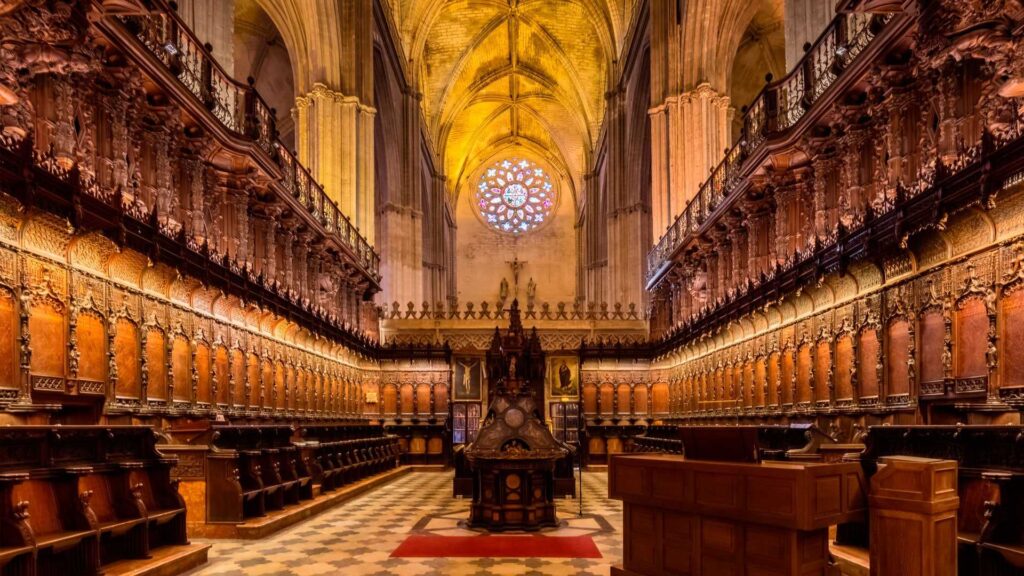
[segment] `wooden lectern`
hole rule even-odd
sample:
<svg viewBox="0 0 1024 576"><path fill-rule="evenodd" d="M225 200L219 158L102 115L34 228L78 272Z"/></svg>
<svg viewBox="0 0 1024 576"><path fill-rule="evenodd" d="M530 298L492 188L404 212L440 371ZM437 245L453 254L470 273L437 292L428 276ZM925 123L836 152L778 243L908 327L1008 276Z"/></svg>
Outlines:
<svg viewBox="0 0 1024 576"><path fill-rule="evenodd" d="M648 454L613 456L609 470L609 497L624 501L624 565L611 568L612 576L676 576L681 575L726 576L750 574L808 576L826 574L828 559L828 526L851 521L863 521L866 514L866 497L863 473L859 463L795 463L783 462L741 463L688 460L676 455Z"/></svg>

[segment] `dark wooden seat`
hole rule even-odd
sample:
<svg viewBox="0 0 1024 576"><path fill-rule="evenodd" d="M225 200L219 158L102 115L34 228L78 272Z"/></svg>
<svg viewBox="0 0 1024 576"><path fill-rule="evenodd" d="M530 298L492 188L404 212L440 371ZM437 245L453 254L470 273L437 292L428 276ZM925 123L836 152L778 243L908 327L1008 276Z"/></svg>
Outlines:
<svg viewBox="0 0 1024 576"><path fill-rule="evenodd" d="M79 494L89 494L89 505L93 513L93 527L99 531L101 542L101 562L106 563L122 558L145 558L149 553L147 511L139 493L130 489L128 466L108 472L81 476L78 485ZM139 468L143 466L140 462L136 464Z"/></svg>
<svg viewBox="0 0 1024 576"><path fill-rule="evenodd" d="M899 455L956 460L958 464L957 492L960 500L957 517L958 573L965 576L984 575L1024 574L1024 426L942 426L915 425L911 426L870 426L866 439L867 448L862 456L862 466L869 477L876 472L879 457ZM837 544L868 548L868 527L862 524L839 526Z"/></svg>

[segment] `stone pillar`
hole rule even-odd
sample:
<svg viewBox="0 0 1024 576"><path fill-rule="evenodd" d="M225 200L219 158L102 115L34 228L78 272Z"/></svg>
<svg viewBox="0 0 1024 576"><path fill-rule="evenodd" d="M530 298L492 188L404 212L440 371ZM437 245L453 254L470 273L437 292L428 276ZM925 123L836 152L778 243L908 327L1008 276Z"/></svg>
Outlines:
<svg viewBox="0 0 1024 576"><path fill-rule="evenodd" d="M731 107L729 98L715 90L709 83L703 83L690 90L669 98L650 109L652 137L652 195L654 240L656 241L685 209L687 202L696 195L701 185L708 177L712 168L718 164L731 144L731 127L735 110Z"/></svg>
<svg viewBox="0 0 1024 576"><path fill-rule="evenodd" d="M375 109L362 103L357 97L346 95L321 83L315 83L308 93L297 98L295 112L297 128L296 141L300 161L310 170L316 180L323 186L327 196L331 198L371 244L375 242L373 217L374 193L374 166L373 129Z"/></svg>
<svg viewBox="0 0 1024 576"><path fill-rule="evenodd" d="M785 0L784 9L786 71L793 70L804 54L804 44L813 44L816 40L827 27L835 15L834 7L835 3L818 0Z"/></svg>
<svg viewBox="0 0 1024 576"><path fill-rule="evenodd" d="M211 44L213 48L212 53L214 58L229 75L234 75L234 0L178 0L178 14L185 23L195 34L201 42Z"/></svg>

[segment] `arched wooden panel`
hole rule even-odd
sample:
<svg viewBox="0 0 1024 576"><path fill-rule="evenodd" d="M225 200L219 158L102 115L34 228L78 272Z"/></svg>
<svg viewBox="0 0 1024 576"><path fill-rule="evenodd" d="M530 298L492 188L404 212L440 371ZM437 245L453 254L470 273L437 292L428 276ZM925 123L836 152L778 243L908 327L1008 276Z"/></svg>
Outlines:
<svg viewBox="0 0 1024 576"><path fill-rule="evenodd" d="M747 362L742 365L741 382L742 388L743 404L746 408L754 405L755 396L754 387L754 377L753 362Z"/></svg>
<svg viewBox="0 0 1024 576"><path fill-rule="evenodd" d="M211 352L209 346L203 342L196 343L195 354L195 369L197 376L196 390L197 402L204 403L211 403L213 399L211 395L212 391L212 385L211 370L212 366L211 357Z"/></svg>
<svg viewBox="0 0 1024 576"><path fill-rule="evenodd" d="M630 414L630 388L628 384L620 384L617 389L618 413L625 415Z"/></svg>
<svg viewBox="0 0 1024 576"><path fill-rule="evenodd" d="M657 383L652 386L652 402L653 412L656 414L666 414L669 410L669 389L667 383Z"/></svg>
<svg viewBox="0 0 1024 576"><path fill-rule="evenodd" d="M229 403L236 406L242 406L246 403L245 392L247 370L245 354L240 349L234 349L230 351L231 365L231 372L233 383L233 387L229 399Z"/></svg>
<svg viewBox="0 0 1024 576"><path fill-rule="evenodd" d="M228 404L230 397L230 374L231 368L228 350L223 346L217 346L214 350L214 373L216 376L216 400L218 404Z"/></svg>
<svg viewBox="0 0 1024 576"><path fill-rule="evenodd" d="M420 415L428 415L430 412L430 384L421 384L417 386L416 402L417 406L417 410Z"/></svg>
<svg viewBox="0 0 1024 576"><path fill-rule="evenodd" d="M13 294L5 288L0 288L0 388L11 389L19 389L18 372L18 354L17 347L18 325L19 320L15 306L15 300Z"/></svg>
<svg viewBox="0 0 1024 576"><path fill-rule="evenodd" d="M764 407L767 403L766 393L767 381L767 369L765 357L759 357L753 364L754 405L758 407Z"/></svg>
<svg viewBox="0 0 1024 576"><path fill-rule="evenodd" d="M1001 373L1000 386L1004 388L1024 386L1024 289L1017 289L1003 296L1001 303L1001 319L1002 326L1000 342L1000 365Z"/></svg>
<svg viewBox="0 0 1024 576"><path fill-rule="evenodd" d="M602 385L600 389L600 393L601 413L604 415L612 415L613 413L615 389L610 383L606 385Z"/></svg>
<svg viewBox="0 0 1024 576"><path fill-rule="evenodd" d="M891 321L888 326L887 332L885 357L887 374L887 395L909 394L910 390L909 375L909 322L903 318L898 318Z"/></svg>
<svg viewBox="0 0 1024 576"><path fill-rule="evenodd" d="M149 328L146 333L146 346L143 352L146 360L147 395L150 400L166 400L167 394L167 343L163 330Z"/></svg>
<svg viewBox="0 0 1024 576"><path fill-rule="evenodd" d="M406 384L401 387L400 403L401 413L404 415L412 414L413 410L413 386L410 384Z"/></svg>
<svg viewBox="0 0 1024 576"><path fill-rule="evenodd" d="M272 361L268 359L262 360L261 380L262 392L263 396L260 404L261 408L270 409L274 407L273 397L275 374L274 365Z"/></svg>
<svg viewBox="0 0 1024 576"><path fill-rule="evenodd" d="M834 369L835 395L837 400L853 400L852 377L852 372L854 367L853 360L853 340L851 334L843 334L836 340L835 347L835 365Z"/></svg>
<svg viewBox="0 0 1024 576"><path fill-rule="evenodd" d="M275 396L273 404L273 408L280 410L285 408L287 376L284 364L280 361L275 361L274 366L274 386Z"/></svg>
<svg viewBox="0 0 1024 576"><path fill-rule="evenodd" d="M592 455L602 455L606 453L606 447L605 438L598 436L590 436L588 443L589 453Z"/></svg>
<svg viewBox="0 0 1024 576"><path fill-rule="evenodd" d="M777 351L769 355L766 363L766 367L768 390L768 401L769 405L778 405L780 402L779 394L780 368L780 355Z"/></svg>
<svg viewBox="0 0 1024 576"><path fill-rule="evenodd" d="M583 397L584 414L596 414L597 410L597 387L593 384L585 384L582 389Z"/></svg>
<svg viewBox="0 0 1024 576"><path fill-rule="evenodd" d="M879 391L878 375L879 345L877 330L873 328L866 328L860 332L857 350L857 367L859 394L859 398L877 398Z"/></svg>
<svg viewBox="0 0 1024 576"><path fill-rule="evenodd" d="M985 304L980 298L971 298L962 303L960 309L956 311L954 318L955 337L954 346L956 362L954 368L955 378L977 378L987 376L988 372L986 361L986 355L988 340L989 321Z"/></svg>
<svg viewBox="0 0 1024 576"><path fill-rule="evenodd" d="M65 353L67 349L65 338L65 318L62 311L48 301L32 306L29 317L29 333L32 352L31 357L30 372L35 375L63 377L65 373ZM99 351L105 350L105 344Z"/></svg>
<svg viewBox="0 0 1024 576"><path fill-rule="evenodd" d="M634 390L635 414L640 415L646 415L648 412L648 401L647 386L643 385L637 385Z"/></svg>
<svg viewBox="0 0 1024 576"><path fill-rule="evenodd" d="M782 356L781 369L781 387L782 397L781 399L783 404L790 404L794 403L795 364L795 357L792 349L783 350Z"/></svg>
<svg viewBox="0 0 1024 576"><path fill-rule="evenodd" d="M191 350L189 342L182 335L176 335L172 341L172 361L173 383L173 400L191 402L192 392Z"/></svg>
<svg viewBox="0 0 1024 576"><path fill-rule="evenodd" d="M434 388L435 398L435 414L446 414L448 410L448 398L447 383L437 383Z"/></svg>
<svg viewBox="0 0 1024 576"><path fill-rule="evenodd" d="M943 313L937 309L931 309L922 314L920 321L919 346L919 356L918 369L921 384L943 382L945 377L945 368L944 364L946 329Z"/></svg>
<svg viewBox="0 0 1024 576"><path fill-rule="evenodd" d="M831 343L827 341L821 341L816 346L816 352L814 358L815 367L814 372L814 400L821 402L825 402L829 400L829 381L832 365L832 360Z"/></svg>
<svg viewBox="0 0 1024 576"><path fill-rule="evenodd" d="M115 393L117 397L141 399L141 365L139 335L136 324L127 318L118 318L115 323L114 345L114 360L117 371L117 379Z"/></svg>
<svg viewBox="0 0 1024 576"><path fill-rule="evenodd" d="M797 385L796 386L797 393L796 400L797 403L803 403L811 401L811 370L812 366L811 359L811 349L810 345L806 344L799 347L797 351L796 370Z"/></svg>
<svg viewBox="0 0 1024 576"><path fill-rule="evenodd" d="M103 320L98 316L92 313L80 313L76 320L76 337L78 354L78 379L101 382L106 381L108 364L106 351L107 347L106 331ZM32 343L33 355L33 361L40 346L56 345L57 341L49 345L38 341L33 337ZM59 356L63 358L63 345ZM46 351L47 356L56 353Z"/></svg>
<svg viewBox="0 0 1024 576"><path fill-rule="evenodd" d="M260 361L258 356L252 352L247 355L247 376L249 387L249 396L247 400L247 406L252 408L259 407L260 383Z"/></svg>
<svg viewBox="0 0 1024 576"><path fill-rule="evenodd" d="M393 415L398 413L398 404L397 400L398 392L394 386L383 386L383 409L385 414Z"/></svg>

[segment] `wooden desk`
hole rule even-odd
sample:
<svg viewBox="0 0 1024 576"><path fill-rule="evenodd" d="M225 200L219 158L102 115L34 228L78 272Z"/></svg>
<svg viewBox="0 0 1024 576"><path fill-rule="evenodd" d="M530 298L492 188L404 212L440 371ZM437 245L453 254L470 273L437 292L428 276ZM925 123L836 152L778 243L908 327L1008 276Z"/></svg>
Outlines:
<svg viewBox="0 0 1024 576"><path fill-rule="evenodd" d="M687 460L673 454L615 455L609 469L609 496L624 501L624 566L611 568L614 576L700 575L704 576L759 575L824 575L828 564L827 527L843 522L865 519L866 497L863 473L858 463L804 463L768 462L757 464Z"/></svg>

